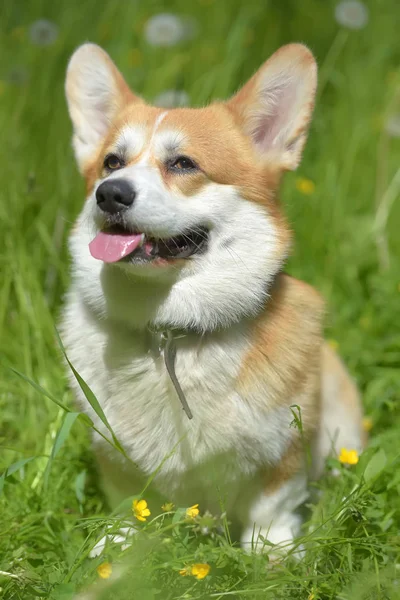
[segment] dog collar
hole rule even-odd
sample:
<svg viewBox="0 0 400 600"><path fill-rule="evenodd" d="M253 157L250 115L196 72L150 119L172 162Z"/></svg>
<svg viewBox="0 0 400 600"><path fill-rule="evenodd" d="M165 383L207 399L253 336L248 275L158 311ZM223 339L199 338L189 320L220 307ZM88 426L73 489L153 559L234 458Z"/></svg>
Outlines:
<svg viewBox="0 0 400 600"><path fill-rule="evenodd" d="M176 374L175 368L176 352L177 350L175 340L186 336L188 334L184 330L172 329L153 329L148 326L148 330L151 336L153 350L157 350L159 354L163 356L165 365L172 384L184 410L189 420L193 418L193 416Z"/></svg>

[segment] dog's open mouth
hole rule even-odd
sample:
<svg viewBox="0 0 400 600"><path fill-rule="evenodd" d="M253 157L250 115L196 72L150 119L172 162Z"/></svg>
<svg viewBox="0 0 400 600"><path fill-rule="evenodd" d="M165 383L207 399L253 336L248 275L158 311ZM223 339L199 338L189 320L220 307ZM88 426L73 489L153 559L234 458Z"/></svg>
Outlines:
<svg viewBox="0 0 400 600"><path fill-rule="evenodd" d="M158 258L166 261L174 259L185 259L204 251L208 240L208 230L202 226L188 230L178 236L167 238L155 238L143 233L132 233L120 225L115 225L99 232L89 245L90 252L93 257L107 263L114 263L122 260L132 262L148 262Z"/></svg>

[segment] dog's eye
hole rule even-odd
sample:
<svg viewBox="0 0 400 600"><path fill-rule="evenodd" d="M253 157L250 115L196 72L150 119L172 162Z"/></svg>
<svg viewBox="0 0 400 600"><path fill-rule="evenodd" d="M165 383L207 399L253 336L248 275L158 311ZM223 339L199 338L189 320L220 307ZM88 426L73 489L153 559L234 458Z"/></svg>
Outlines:
<svg viewBox="0 0 400 600"><path fill-rule="evenodd" d="M123 164L123 161L117 155L113 154L108 154L104 160L104 167L109 170L114 170L122 168Z"/></svg>
<svg viewBox="0 0 400 600"><path fill-rule="evenodd" d="M180 156L170 162L170 167L175 170L179 170L183 171L192 170L197 168L196 164L189 158L184 156Z"/></svg>

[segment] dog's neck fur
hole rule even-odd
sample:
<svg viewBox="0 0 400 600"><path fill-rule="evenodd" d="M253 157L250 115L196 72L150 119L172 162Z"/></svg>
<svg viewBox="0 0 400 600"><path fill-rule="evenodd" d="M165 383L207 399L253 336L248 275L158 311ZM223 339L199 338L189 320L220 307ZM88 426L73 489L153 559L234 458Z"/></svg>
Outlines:
<svg viewBox="0 0 400 600"><path fill-rule="evenodd" d="M252 304L241 302L241 296L236 297L234 309L224 313L223 319L219 319L218 307L208 299L202 299L200 291L191 303L190 287L184 280L180 281L173 276L169 280L135 277L118 268L105 266L101 269L95 286L88 285L85 272L75 274L77 288L84 303L92 314L101 320L121 325L138 333L150 330L185 332L201 334L227 329L246 320L257 317L265 308L276 281L281 271L277 271L271 283L266 280L262 295L259 286L258 293ZM101 294L99 288L99 283L101 287Z"/></svg>

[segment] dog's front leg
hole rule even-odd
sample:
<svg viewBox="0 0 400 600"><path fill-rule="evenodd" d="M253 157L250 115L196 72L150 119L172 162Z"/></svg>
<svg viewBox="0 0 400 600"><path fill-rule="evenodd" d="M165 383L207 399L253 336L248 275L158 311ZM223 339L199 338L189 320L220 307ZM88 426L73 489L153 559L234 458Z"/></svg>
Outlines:
<svg viewBox="0 0 400 600"><path fill-rule="evenodd" d="M265 484L262 488L250 502L245 526L242 533L241 542L243 549L247 551L266 552L271 550L270 543L277 547L272 550L271 556L275 558L283 555L293 547L294 538L298 535L301 524L301 517L295 510L308 498L306 469L300 468L303 462L300 454L293 451L287 455L281 463L269 473Z"/></svg>

